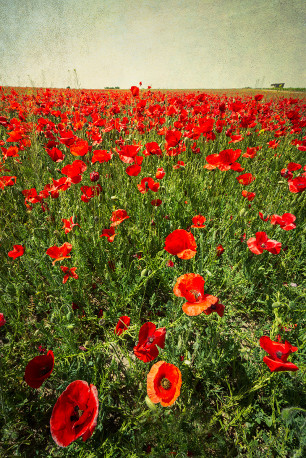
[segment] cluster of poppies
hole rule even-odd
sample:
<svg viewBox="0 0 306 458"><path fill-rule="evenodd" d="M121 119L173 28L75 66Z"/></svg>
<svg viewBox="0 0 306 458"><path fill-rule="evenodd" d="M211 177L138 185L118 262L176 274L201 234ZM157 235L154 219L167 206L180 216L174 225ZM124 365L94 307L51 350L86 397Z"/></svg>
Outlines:
<svg viewBox="0 0 306 458"><path fill-rule="evenodd" d="M46 160L58 167L67 157L79 158L53 171L60 174L37 188L22 189L25 208L30 213L38 203L44 213L49 211L47 202L81 183L90 166L104 165L116 160L122 165L130 182L141 173L150 158L175 157L185 152L189 141L192 154L199 155L202 141L210 145L224 130L230 147L206 156L205 173L225 173L234 176L233 181L251 190L242 189L241 195L251 203L257 196L251 187L257 185L256 177L242 166L244 158L249 162L261 154L262 145L247 146L245 152L234 146L255 133L273 131L275 138L267 142L267 148L276 155L280 144L276 139L289 134L300 134L305 124L298 101L293 99L281 101L279 107L287 120L287 126L273 111L273 105L260 103L263 97L259 94L246 101L230 98L221 99L207 94L189 95L183 100L177 95L168 97L161 93L151 94L150 90L141 97L139 86L132 86L130 92L121 94L111 104L106 94L82 93L80 100L71 92L45 91L29 98L25 93L19 103L16 92L12 92L12 100L8 99L8 112L18 112L18 117L0 115L0 124L3 128L3 137L0 141L0 190L15 186L19 178L14 175L1 175L9 171L6 162L14 160L17 167L31 146L30 132L34 132L41 140ZM50 421L51 436L59 446L66 447L81 436L84 442L92 435L97 423L99 404L97 387L82 380L74 380L55 402ZM225 307L216 296L204 292L205 279L198 273L185 273L177 278L173 290L174 296L186 299L182 306L183 312L190 317L215 313L220 317L224 315ZM153 364L147 375L147 394L150 400L165 407L173 405L180 395L182 380L181 372L175 365L162 360ZM202 214L196 214L189 229L176 229L166 237L164 251L183 260L190 260L197 255L197 244L191 228L197 236L209 223ZM153 322L146 322L139 329L138 342L133 349L135 357L144 363L150 363L159 356L159 349L165 348L166 328L157 328ZM275 342L263 335L260 339L260 347L269 354L262 359L272 372L298 370L298 366L287 360L290 354L298 350L288 342ZM32 359L25 368L24 380L32 389L39 389L54 369L54 353L50 350ZM144 195L158 196L167 177L164 167L155 167L153 175L139 178L134 182L135 192ZM306 167L290 161L279 173L287 181L289 192L296 194L306 190ZM282 243L269 238L266 232L260 231L247 240L247 247L257 256L265 251L279 255ZM99 183L100 175L95 169L89 173L88 185L81 185L78 191L80 199L85 205L105 192ZM260 219L289 232L296 228L296 217L291 213L264 215L260 212ZM103 228L100 237L114 243L118 226L131 217L121 208L112 212L109 227ZM71 258L72 244L67 241L60 246L52 245L45 253L53 260L52 265ZM125 315L120 317L114 331L118 337L128 330L132 319ZM75 217L63 218L63 230L67 236L76 227L81 228ZM77 267L61 266L64 285L70 277L78 280ZM25 246L16 243L7 255L14 260L25 254ZM118 138L110 150L102 149L103 137L114 132ZM152 131L161 141L130 141L132 131L137 138ZM292 139L290 144L299 151L306 151L306 140ZM186 167L187 159L172 166L177 174ZM162 206L162 199L155 198L150 201L153 207ZM33 112L37 118L32 122L26 122L26 115ZM218 243L215 256L221 256L225 249ZM6 324L5 316L0 312L0 328ZM174 266L173 261L169 260L167 266ZM82 135L77 133L85 127Z"/></svg>

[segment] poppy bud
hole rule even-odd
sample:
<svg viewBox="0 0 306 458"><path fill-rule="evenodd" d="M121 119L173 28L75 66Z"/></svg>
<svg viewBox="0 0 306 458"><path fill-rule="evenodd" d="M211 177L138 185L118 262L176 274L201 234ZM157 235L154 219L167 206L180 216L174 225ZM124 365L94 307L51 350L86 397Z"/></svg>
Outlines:
<svg viewBox="0 0 306 458"><path fill-rule="evenodd" d="M91 173L90 174L90 180L93 182L95 182L99 180L100 176L98 172L94 171Z"/></svg>

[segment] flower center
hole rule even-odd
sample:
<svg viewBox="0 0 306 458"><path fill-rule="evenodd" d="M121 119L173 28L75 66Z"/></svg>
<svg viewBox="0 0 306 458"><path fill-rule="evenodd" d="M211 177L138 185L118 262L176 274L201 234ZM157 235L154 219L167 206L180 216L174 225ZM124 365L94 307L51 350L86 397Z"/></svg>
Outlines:
<svg viewBox="0 0 306 458"><path fill-rule="evenodd" d="M213 304L209 307L213 310L216 310L217 308L215 304Z"/></svg>
<svg viewBox="0 0 306 458"><path fill-rule="evenodd" d="M196 300L198 300L199 297L201 297L201 295L198 291L194 290L190 290L189 292L193 294Z"/></svg>
<svg viewBox="0 0 306 458"><path fill-rule="evenodd" d="M266 248L266 244L264 243L262 243L260 244L261 248L265 249Z"/></svg>
<svg viewBox="0 0 306 458"><path fill-rule="evenodd" d="M281 351L277 351L276 354L277 358L281 359L282 355L282 352Z"/></svg>
<svg viewBox="0 0 306 458"><path fill-rule="evenodd" d="M78 421L81 416L82 416L83 412L84 411L80 410L79 406L77 404L74 408L74 413L71 415L70 420L72 422L74 422Z"/></svg>
<svg viewBox="0 0 306 458"><path fill-rule="evenodd" d="M165 390L169 390L171 387L171 383L167 378L163 378L161 381L161 385Z"/></svg>
<svg viewBox="0 0 306 458"><path fill-rule="evenodd" d="M149 343L153 343L154 339L153 337L149 337L148 340Z"/></svg>
<svg viewBox="0 0 306 458"><path fill-rule="evenodd" d="M40 371L40 376L44 376L45 375L49 372L50 368L49 367L45 367L45 366L41 368Z"/></svg>

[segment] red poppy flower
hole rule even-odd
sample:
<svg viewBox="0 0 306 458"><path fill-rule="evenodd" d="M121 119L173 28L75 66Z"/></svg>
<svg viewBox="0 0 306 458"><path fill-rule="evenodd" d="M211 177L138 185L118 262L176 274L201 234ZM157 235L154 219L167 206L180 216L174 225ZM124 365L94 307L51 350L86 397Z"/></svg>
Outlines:
<svg viewBox="0 0 306 458"><path fill-rule="evenodd" d="M174 266L174 262L172 260L168 260L166 264L166 267L173 267Z"/></svg>
<svg viewBox="0 0 306 458"><path fill-rule="evenodd" d="M14 259L23 255L25 251L25 248L21 245L13 245L13 250L8 252L8 256Z"/></svg>
<svg viewBox="0 0 306 458"><path fill-rule="evenodd" d="M236 178L240 184L244 185L244 186L248 185L253 182L256 178L250 173L246 173L241 175L240 175L237 177Z"/></svg>
<svg viewBox="0 0 306 458"><path fill-rule="evenodd" d="M285 343L275 342L265 335L260 338L260 346L270 355L264 357L263 360L267 365L272 372L287 371L297 371L298 367L292 363L287 361L290 354L298 350L298 348L293 346L286 340Z"/></svg>
<svg viewBox="0 0 306 458"><path fill-rule="evenodd" d="M270 140L272 141L267 142L267 145L270 147L268 148L276 149L278 146L280 142L276 142L275 140Z"/></svg>
<svg viewBox="0 0 306 458"><path fill-rule="evenodd" d="M65 156L58 148L54 147L52 149L46 148L46 151L49 156L52 160L52 161L57 162L61 162L64 160Z"/></svg>
<svg viewBox="0 0 306 458"><path fill-rule="evenodd" d="M254 158L256 155L258 150L262 148L259 146L255 147L247 147L247 152L242 155L242 157L250 158Z"/></svg>
<svg viewBox="0 0 306 458"><path fill-rule="evenodd" d="M165 241L165 245L164 249L171 254L176 255L182 259L190 259L194 257L197 251L197 246L193 234L182 229L176 229L166 237Z"/></svg>
<svg viewBox="0 0 306 458"><path fill-rule="evenodd" d="M119 336L120 335L125 331L127 330L130 324L130 317L126 316L121 316L118 321L118 322L114 331L115 334Z"/></svg>
<svg viewBox="0 0 306 458"><path fill-rule="evenodd" d="M306 176L300 175L293 179L289 180L288 179L289 190L290 192L295 193L301 192L305 190L306 188ZM0 184L1 186L1 182Z"/></svg>
<svg viewBox="0 0 306 458"><path fill-rule="evenodd" d="M175 129L171 130L168 130L166 133L165 138L166 142L165 146L167 150L168 149L174 147L179 143L182 133L179 131Z"/></svg>
<svg viewBox="0 0 306 458"><path fill-rule="evenodd" d="M204 228L206 227L204 223L206 221L206 217L202 215L197 215L192 218L193 225L192 223L191 227L194 228Z"/></svg>
<svg viewBox="0 0 306 458"><path fill-rule="evenodd" d="M92 162L93 165L96 162L102 163L110 161L112 158L112 153L108 153L107 150L95 150L93 154L91 162Z"/></svg>
<svg viewBox="0 0 306 458"><path fill-rule="evenodd" d="M242 196L246 198L247 198L248 201L253 201L256 195L257 194L253 192L249 192L245 190L242 191Z"/></svg>
<svg viewBox="0 0 306 458"><path fill-rule="evenodd" d="M217 254L217 256L221 256L224 251L224 249L222 245L223 244L219 244L216 248Z"/></svg>
<svg viewBox="0 0 306 458"><path fill-rule="evenodd" d="M178 169L183 168L185 167L185 163L182 161L178 161L176 165L173 165L173 169Z"/></svg>
<svg viewBox="0 0 306 458"><path fill-rule="evenodd" d="M5 325L6 321L4 317L4 314L2 313L0 313L0 327L4 325Z"/></svg>
<svg viewBox="0 0 306 458"><path fill-rule="evenodd" d="M43 383L51 374L53 370L54 366L54 354L50 349L46 355L41 355L37 356L30 361L26 366L24 378L26 382L30 387L35 388L39 388Z"/></svg>
<svg viewBox="0 0 306 458"><path fill-rule="evenodd" d="M70 151L72 155L77 156L84 156L88 153L89 149L88 142L85 140L78 138L77 138L74 143L70 146Z"/></svg>
<svg viewBox="0 0 306 458"><path fill-rule="evenodd" d="M209 315L214 312L216 312L221 318L224 314L224 312L225 306L223 305L218 302L214 304L213 304L205 310L204 311L203 310L204 314Z"/></svg>
<svg viewBox="0 0 306 458"><path fill-rule="evenodd" d="M140 184L137 184L137 187L139 191L143 194L148 192L150 190L154 191L152 192L157 192L160 186L161 185L157 182L154 182L153 178L149 177L146 177L142 179Z"/></svg>
<svg viewBox="0 0 306 458"><path fill-rule="evenodd" d="M160 166L157 170L155 177L160 180L161 179L165 176L165 172L163 168L161 167Z"/></svg>
<svg viewBox="0 0 306 458"><path fill-rule="evenodd" d="M64 275L63 279L63 283L64 285L67 281L69 277L76 279L80 278L79 277L75 272L76 272L77 267L73 267L69 269L67 266L60 266L61 269L65 275Z"/></svg>
<svg viewBox="0 0 306 458"><path fill-rule="evenodd" d="M62 219L64 226L63 225L62 229L65 229L65 234L69 233L73 228L75 226L81 227L79 225L79 224L73 222L73 216L72 216L68 219Z"/></svg>
<svg viewBox="0 0 306 458"><path fill-rule="evenodd" d="M230 139L229 144L232 143L236 143L242 141L244 138L240 135L232 135L230 136L231 140Z"/></svg>
<svg viewBox="0 0 306 458"><path fill-rule="evenodd" d="M254 96L255 101L261 101L263 99L263 95L262 94L258 94Z"/></svg>
<svg viewBox="0 0 306 458"><path fill-rule="evenodd" d="M288 231L296 228L296 226L293 222L297 219L296 218L293 214L289 213L285 213L281 216L277 215L276 214L271 216L271 223L272 225L276 225L278 224L284 230Z"/></svg>
<svg viewBox="0 0 306 458"><path fill-rule="evenodd" d="M302 168L301 164L292 162L291 162L289 163L288 163L287 167L286 167L288 171L292 172L295 171L300 170Z"/></svg>
<svg viewBox="0 0 306 458"><path fill-rule="evenodd" d="M72 145L74 142L76 137L74 136L73 132L69 131L62 131L60 132L61 138L60 137L59 140L62 144L64 144L68 147Z"/></svg>
<svg viewBox="0 0 306 458"><path fill-rule="evenodd" d="M102 234L98 237L107 237L108 242L113 242L115 237L116 236L114 227L110 227L110 229L104 229L102 230Z"/></svg>
<svg viewBox="0 0 306 458"><path fill-rule="evenodd" d="M82 179L82 173L86 172L87 166L82 160L75 160L72 164L68 164L64 167L61 169L61 173L69 177L71 182L75 184L80 182Z"/></svg>
<svg viewBox="0 0 306 458"><path fill-rule="evenodd" d="M50 247L45 253L55 260L52 263L53 266L57 261L62 261L60 260L71 258L71 256L68 256L72 248L71 244L67 242L65 242L61 247L55 246Z"/></svg>
<svg viewBox="0 0 306 458"><path fill-rule="evenodd" d="M98 394L96 387L93 385L81 380L76 380L70 384L58 399L54 407L50 421L50 428L52 437L56 444L62 447L66 447L81 436L84 442L92 435L97 423L98 411L99 407Z"/></svg>
<svg viewBox="0 0 306 458"><path fill-rule="evenodd" d="M182 382L181 372L175 365L168 363L164 361L159 361L153 365L150 371L147 376L147 392L148 396L153 403L158 403L160 402L162 406L166 407L172 405L180 395L180 390Z"/></svg>
<svg viewBox="0 0 306 458"><path fill-rule="evenodd" d="M140 157L138 156L137 155L141 148L141 145L137 144L133 144L135 145L122 145L120 151L118 151L119 157L121 161L125 163L132 164L136 161L137 165L141 165L140 160L139 162Z"/></svg>
<svg viewBox="0 0 306 458"><path fill-rule="evenodd" d="M164 327L157 329L155 324L151 322L147 322L140 328L139 335L139 339L138 343L134 348L134 353L136 357L144 362L148 362L154 360L158 356L159 352L157 348L157 344L160 348L164 348L165 344L166 329Z"/></svg>
<svg viewBox="0 0 306 458"><path fill-rule="evenodd" d="M8 186L12 186L16 184L17 177L15 176L1 176L0 179L0 189L4 189L4 187Z"/></svg>
<svg viewBox="0 0 306 458"><path fill-rule="evenodd" d="M200 314L207 309L212 305L217 304L218 298L214 296L208 294L204 294L204 287L205 281L201 275L192 273L182 275L178 278L175 285L173 289L174 294L179 297L184 297L188 302L184 303L182 307L183 311L189 316L196 316Z"/></svg>
<svg viewBox="0 0 306 458"><path fill-rule="evenodd" d="M132 86L130 89L133 96L134 97L135 97L139 96L139 88L136 86Z"/></svg>
<svg viewBox="0 0 306 458"><path fill-rule="evenodd" d="M256 235L256 239L255 237L251 237L247 242L247 244L249 248L253 253L257 255L262 254L264 250L266 250L273 254L277 254L280 252L281 248L281 243L276 241L277 240L268 239L267 233L263 232L257 232Z"/></svg>
<svg viewBox="0 0 306 458"><path fill-rule="evenodd" d="M241 149L234 150L232 149L225 149L227 150L223 150L218 154L212 154L206 157L206 161L208 162L208 166L203 166L206 168L211 169L218 168L222 171L226 171L234 168L238 165L240 168L240 164L235 165L237 160L240 156L241 152Z"/></svg>
<svg viewBox="0 0 306 458"><path fill-rule="evenodd" d="M158 199L153 200L151 201L151 205L156 207L161 205L162 204L162 200Z"/></svg>
<svg viewBox="0 0 306 458"><path fill-rule="evenodd" d="M162 156L162 151L159 146L157 142L148 142L150 143L146 143L145 146L146 150L144 152L145 155L153 155Z"/></svg>
<svg viewBox="0 0 306 458"><path fill-rule="evenodd" d="M91 182L95 182L99 180L100 176L99 173L100 172L94 171L90 173L90 180Z"/></svg>
<svg viewBox="0 0 306 458"><path fill-rule="evenodd" d="M141 166L136 164L135 164L128 166L126 169L126 173L130 176L138 176L141 171Z"/></svg>
<svg viewBox="0 0 306 458"><path fill-rule="evenodd" d="M112 222L110 226L113 227L115 227L122 223L125 220L129 218L130 218L127 214L126 210L122 209L115 210L112 214L111 220Z"/></svg>

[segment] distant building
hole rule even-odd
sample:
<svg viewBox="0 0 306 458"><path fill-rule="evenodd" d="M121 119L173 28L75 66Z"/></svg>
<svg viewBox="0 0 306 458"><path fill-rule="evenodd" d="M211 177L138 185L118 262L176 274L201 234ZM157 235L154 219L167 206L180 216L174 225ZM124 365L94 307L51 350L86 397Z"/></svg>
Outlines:
<svg viewBox="0 0 306 458"><path fill-rule="evenodd" d="M283 88L285 84L286 83L274 83L270 85L276 88Z"/></svg>

